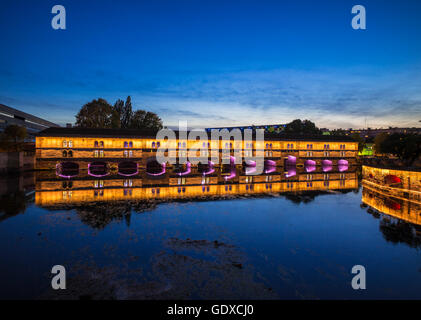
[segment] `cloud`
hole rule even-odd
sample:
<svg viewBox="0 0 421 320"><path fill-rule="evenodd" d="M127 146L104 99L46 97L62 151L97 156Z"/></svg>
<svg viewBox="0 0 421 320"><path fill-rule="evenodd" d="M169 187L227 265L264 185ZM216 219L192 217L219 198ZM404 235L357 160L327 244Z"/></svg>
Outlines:
<svg viewBox="0 0 421 320"><path fill-rule="evenodd" d="M316 122L318 126L331 128L344 127L363 127L367 122L371 127L392 126L418 126L421 118L421 68L417 67L402 71L391 70L387 71L370 68L332 70L274 70L255 72L245 72L194 77L178 84L161 87L145 96L143 91L137 100L146 101L151 105L166 105L157 110L163 111L163 119L174 125L178 120L191 120L196 125L204 126L229 125L244 125L274 123L284 123L297 118L306 118Z"/></svg>

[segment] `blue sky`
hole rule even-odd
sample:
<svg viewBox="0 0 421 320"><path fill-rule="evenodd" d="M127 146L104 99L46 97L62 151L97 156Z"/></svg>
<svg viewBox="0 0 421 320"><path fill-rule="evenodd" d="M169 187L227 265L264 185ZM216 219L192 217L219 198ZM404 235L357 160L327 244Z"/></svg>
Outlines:
<svg viewBox="0 0 421 320"><path fill-rule="evenodd" d="M364 127L367 121L369 127L406 126L420 126L421 114L421 0L358 0L230 1L179 0L165 1L90 1L65 0L41 1L1 0L0 5L0 36L3 44L0 53L0 102L58 123L74 122L74 116L83 104L100 96L112 103L131 94L135 109L141 108L157 112L167 125L176 125L179 120L187 120L190 126L213 126L282 123L298 118L309 119L321 127ZM363 4L367 11L367 30L352 30L351 25L351 7L356 4ZM67 30L53 30L51 26L51 8L56 4L65 5L67 16Z"/></svg>

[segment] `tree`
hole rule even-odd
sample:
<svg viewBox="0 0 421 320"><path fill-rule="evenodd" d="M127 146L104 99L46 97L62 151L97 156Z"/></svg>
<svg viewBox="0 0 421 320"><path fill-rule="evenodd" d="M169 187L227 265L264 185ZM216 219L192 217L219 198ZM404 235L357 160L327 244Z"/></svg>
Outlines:
<svg viewBox="0 0 421 320"><path fill-rule="evenodd" d="M374 150L376 154L378 154L382 153L381 150L381 146L384 141L388 138L388 134L385 132L383 132L379 134L374 138Z"/></svg>
<svg viewBox="0 0 421 320"><path fill-rule="evenodd" d="M365 143L365 139L361 137L358 133L353 133L351 136L352 139L356 142L358 142L358 151L361 152L364 148Z"/></svg>
<svg viewBox="0 0 421 320"><path fill-rule="evenodd" d="M76 126L87 128L110 128L112 121L112 107L105 99L99 98L88 103L83 106L80 110L76 116Z"/></svg>
<svg viewBox="0 0 421 320"><path fill-rule="evenodd" d="M407 165L411 165L421 154L421 135L416 135L395 133L390 135L381 143L380 148L381 153L385 153L392 154L398 157L402 160L406 162Z"/></svg>
<svg viewBox="0 0 421 320"><path fill-rule="evenodd" d="M0 144L3 149L17 151L21 150L22 147L25 139L27 136L27 129L24 127L16 125L10 125L5 128L5 129L1 136L0 140Z"/></svg>
<svg viewBox="0 0 421 320"><path fill-rule="evenodd" d="M121 112L121 128L129 128L131 123L131 121L133 114L132 107L131 98L132 97L128 96L124 105Z"/></svg>
<svg viewBox="0 0 421 320"><path fill-rule="evenodd" d="M312 121L308 120L304 120L296 119L285 126L284 132L288 133L299 134L303 135L304 134L309 134L307 135L315 134L319 134L321 133L320 129L316 127L316 126Z"/></svg>
<svg viewBox="0 0 421 320"><path fill-rule="evenodd" d="M124 101L120 99L118 99L115 103L113 107L111 121L111 127L114 128L121 128L121 119L124 107Z"/></svg>
<svg viewBox="0 0 421 320"><path fill-rule="evenodd" d="M155 113L142 110L138 110L134 112L131 120L130 127L134 129L144 129L154 131L158 131L162 129L163 127L162 120Z"/></svg>
<svg viewBox="0 0 421 320"><path fill-rule="evenodd" d="M158 131L163 128L162 120L155 113L142 110L138 110L134 113L132 109L131 97L128 96L125 102L119 98L112 107L106 100L99 98L88 103L83 106L76 116L76 126L88 128L123 128L144 129Z"/></svg>

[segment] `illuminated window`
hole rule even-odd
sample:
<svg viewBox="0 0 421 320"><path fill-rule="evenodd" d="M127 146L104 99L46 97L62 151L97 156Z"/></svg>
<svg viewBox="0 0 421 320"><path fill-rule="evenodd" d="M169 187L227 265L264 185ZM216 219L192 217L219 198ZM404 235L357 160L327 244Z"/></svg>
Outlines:
<svg viewBox="0 0 421 320"><path fill-rule="evenodd" d="M129 148L133 148L133 143L131 140L129 143Z"/></svg>
<svg viewBox="0 0 421 320"><path fill-rule="evenodd" d="M97 159L98 155L98 150L95 150L94 153L94 157L96 157Z"/></svg>
<svg viewBox="0 0 421 320"><path fill-rule="evenodd" d="M129 152L129 157L132 157L133 155L133 151L131 149Z"/></svg>
<svg viewBox="0 0 421 320"><path fill-rule="evenodd" d="M152 142L152 148L155 148L155 142Z"/></svg>
<svg viewBox="0 0 421 320"><path fill-rule="evenodd" d="M68 147L71 148L73 147L73 142L70 140L68 143Z"/></svg>
<svg viewBox="0 0 421 320"><path fill-rule="evenodd" d="M104 146L104 142L102 141L100 141L100 148L103 148Z"/></svg>
<svg viewBox="0 0 421 320"><path fill-rule="evenodd" d="M65 139L63 142L63 147L67 147L67 142Z"/></svg>
<svg viewBox="0 0 421 320"><path fill-rule="evenodd" d="M124 150L123 155L124 153L124 157L128 157L128 151L126 150Z"/></svg>
<svg viewBox="0 0 421 320"><path fill-rule="evenodd" d="M99 157L103 158L104 156L104 152L105 151L101 150L99 152Z"/></svg>
<svg viewBox="0 0 421 320"><path fill-rule="evenodd" d="M94 143L94 147L97 148L98 148L98 141L95 141Z"/></svg>
<svg viewBox="0 0 421 320"><path fill-rule="evenodd" d="M128 142L126 141L124 141L124 148L127 148L128 146Z"/></svg>
<svg viewBox="0 0 421 320"><path fill-rule="evenodd" d="M160 142L157 142L157 146L159 149L160 145Z"/></svg>

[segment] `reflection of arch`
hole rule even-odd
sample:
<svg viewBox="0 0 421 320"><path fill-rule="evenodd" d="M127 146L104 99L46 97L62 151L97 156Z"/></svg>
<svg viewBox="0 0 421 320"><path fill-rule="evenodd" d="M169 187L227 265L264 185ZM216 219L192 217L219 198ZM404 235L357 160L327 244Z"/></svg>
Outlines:
<svg viewBox="0 0 421 320"><path fill-rule="evenodd" d="M148 175L155 176L160 176L166 173L166 164L164 163L161 165L157 160L155 157L151 157L147 159L146 168L146 172Z"/></svg>
<svg viewBox="0 0 421 320"><path fill-rule="evenodd" d="M226 181L234 178L235 176L236 178L236 170L235 166L231 166L230 174L226 176L224 176L224 180Z"/></svg>
<svg viewBox="0 0 421 320"><path fill-rule="evenodd" d="M186 164L186 170L182 172L178 172L177 175L179 176L183 176L188 175L191 171L191 164L192 163L188 162Z"/></svg>
<svg viewBox="0 0 421 320"><path fill-rule="evenodd" d="M330 160L322 160L322 168L323 172L327 172L331 171L333 166L332 165L332 161Z"/></svg>
<svg viewBox="0 0 421 320"><path fill-rule="evenodd" d="M138 164L135 162L129 161L125 161L118 164L118 174L124 176L133 176L137 174L138 174Z"/></svg>
<svg viewBox="0 0 421 320"><path fill-rule="evenodd" d="M95 177L103 177L108 175L109 173L107 169L107 165L105 162L101 162L97 161L99 162L93 162L88 164L88 175Z"/></svg>
<svg viewBox="0 0 421 320"><path fill-rule="evenodd" d="M285 172L285 177L288 178L295 176L296 176L296 168L294 167L287 167L286 170L287 168L287 172Z"/></svg>
<svg viewBox="0 0 421 320"><path fill-rule="evenodd" d="M215 164L211 161L208 161L208 165L199 164L198 169L199 167L199 170L204 176L212 174L215 172L214 165Z"/></svg>
<svg viewBox="0 0 421 320"><path fill-rule="evenodd" d="M77 163L71 162L61 162L56 165L56 174L61 177L66 178L70 178L78 175L79 171L79 166Z"/></svg>
<svg viewBox="0 0 421 320"><path fill-rule="evenodd" d="M292 156L288 156L285 161L285 166L290 166L290 167L294 166L295 168L296 164L296 157Z"/></svg>
<svg viewBox="0 0 421 320"><path fill-rule="evenodd" d="M342 159L338 161L338 165L347 165L348 167L349 164L347 160Z"/></svg>

